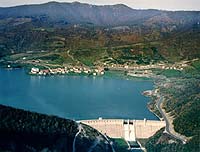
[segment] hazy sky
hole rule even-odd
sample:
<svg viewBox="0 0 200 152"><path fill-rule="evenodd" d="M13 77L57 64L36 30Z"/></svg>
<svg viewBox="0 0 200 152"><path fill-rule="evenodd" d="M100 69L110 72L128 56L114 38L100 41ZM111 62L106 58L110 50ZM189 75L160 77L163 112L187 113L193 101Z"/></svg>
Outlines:
<svg viewBox="0 0 200 152"><path fill-rule="evenodd" d="M94 4L102 5L111 4L117 4L122 3L127 5L133 8L149 9L150 8L160 9L171 10L200 10L200 0L77 0L78 1L80 2ZM0 0L0 7L14 6L18 5L27 4L33 4L44 3L52 0ZM70 2L77 1L75 0L56 0L54 1L65 2Z"/></svg>

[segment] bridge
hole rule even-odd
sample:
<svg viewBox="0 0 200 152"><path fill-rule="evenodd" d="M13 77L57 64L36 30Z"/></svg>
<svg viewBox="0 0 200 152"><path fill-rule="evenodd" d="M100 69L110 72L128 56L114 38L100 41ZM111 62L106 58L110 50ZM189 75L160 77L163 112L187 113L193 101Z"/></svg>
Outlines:
<svg viewBox="0 0 200 152"><path fill-rule="evenodd" d="M105 134L110 137L113 138L123 138L127 141L136 141L136 139L143 139L148 138L152 136L159 130L164 127L166 126L165 121L149 120L143 119L145 120L134 120L114 119L105 119L99 118L101 119L91 120L84 120L78 121L84 124L88 125L96 129L103 134Z"/></svg>

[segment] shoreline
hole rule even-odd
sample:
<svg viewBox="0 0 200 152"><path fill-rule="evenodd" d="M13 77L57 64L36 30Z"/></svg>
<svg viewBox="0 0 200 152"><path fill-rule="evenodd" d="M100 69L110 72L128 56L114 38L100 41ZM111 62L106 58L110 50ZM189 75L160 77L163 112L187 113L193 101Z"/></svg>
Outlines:
<svg viewBox="0 0 200 152"><path fill-rule="evenodd" d="M124 79L128 80L127 79L131 81L133 80L138 81L151 81L153 83L153 87L152 90L156 89L155 88L155 79L151 78L153 79L144 80L146 79L139 77L134 77L126 76L123 72L117 71L108 71L108 74L106 71L105 75L101 76L86 75L78 74L67 74L51 75L48 76L52 76L77 76L84 77L82 76L91 77L96 77L111 78L120 79ZM159 115L157 115L150 109L149 109L147 105L149 104L146 104L147 110L151 112L152 114L156 116L157 119L155 120L159 120L161 121L160 117L157 116ZM27 69L25 68L18 68L16 69L20 69L24 70L25 73ZM141 147L141 150L144 151L145 151L145 147ZM140 94L144 96L145 96L144 94L145 90ZM5 68L7 69L5 70L15 70L13 69ZM27 75L32 76L32 75L27 74ZM40 76L43 77L47 77L45 76ZM151 99L149 95L148 98L150 98ZM156 119L151 119L154 120ZM34 74L33 76L35 76Z"/></svg>
<svg viewBox="0 0 200 152"><path fill-rule="evenodd" d="M181 141L184 144L186 144L189 138L188 138L185 136L179 133L174 130L173 119L168 112L167 114L166 112L162 105L163 105L164 100L164 96L159 93L154 94L158 97L155 102L155 105L157 109L161 115L162 116L161 121L165 121L166 124L165 129L163 133L167 133L168 134L172 137L176 139ZM156 113L149 109L153 114L154 112L154 115L158 115ZM158 118L160 118L159 116Z"/></svg>
<svg viewBox="0 0 200 152"><path fill-rule="evenodd" d="M187 143L187 142L190 138L183 135L179 133L174 130L174 125L173 124L174 118L170 116L170 113L167 113L163 107L162 104L163 106L163 102L161 102L160 107L163 112L164 113L169 125L169 129L167 130L166 128L165 131L167 133L173 135L173 137L175 137L177 139L181 140L183 144Z"/></svg>
<svg viewBox="0 0 200 152"><path fill-rule="evenodd" d="M144 77L138 77L134 76L126 75L123 73L127 70L119 70L121 71L117 70L112 70L104 71L106 72L102 75L96 75L81 73L73 73L57 74L40 75L38 74L32 74L29 72L28 71L29 68L25 67L20 67L12 68L4 67L0 66L0 69L12 70L19 69L23 69L27 75L32 76L39 77L43 77L60 76L81 76L92 77L96 77L113 78L117 78L129 80L142 81L150 81L154 82L154 78Z"/></svg>
<svg viewBox="0 0 200 152"><path fill-rule="evenodd" d="M148 110L152 113L161 121L165 121L166 125L165 127L165 131L164 132L175 138L179 140L184 144L190 139L185 136L179 133L174 130L173 119L168 112L167 114L166 112L162 105L163 105L164 100L164 96L160 94L158 90L159 87L160 86L155 83L154 84L154 88L157 88L157 92L156 89L150 90L148 90L142 94L144 94L144 96L146 92L146 96L151 98L152 100L148 103L153 103L153 105L157 108L155 109L150 109L148 106ZM163 117L158 116L158 114L153 110L158 110L160 114ZM157 98L153 100L152 97L154 96ZM154 83L155 81L157 79L154 79Z"/></svg>
<svg viewBox="0 0 200 152"><path fill-rule="evenodd" d="M111 78L116 79L120 79L132 81L141 81L152 82L152 87L153 89L154 81L153 79L148 79L148 80L141 78L135 78L137 77L131 78L133 77L127 76L123 73L125 72L113 71L108 71L108 74L106 71L105 75L101 76L97 76L89 75L91 76L85 75L76 74L66 75L50 75L50 77L69 76L85 77L96 78L104 78L109 79ZM7 70L23 70L27 75L28 76L32 76L27 74L27 68L2 68L0 69ZM159 119L155 114L151 112L148 107L146 103L145 105L145 109L146 107L148 111L150 111L150 113L154 115L156 117L153 119L149 119L152 120L159 120ZM142 90L141 95L144 96L142 93L143 92ZM41 77L46 77L44 76L38 76ZM148 98L147 100L149 100Z"/></svg>

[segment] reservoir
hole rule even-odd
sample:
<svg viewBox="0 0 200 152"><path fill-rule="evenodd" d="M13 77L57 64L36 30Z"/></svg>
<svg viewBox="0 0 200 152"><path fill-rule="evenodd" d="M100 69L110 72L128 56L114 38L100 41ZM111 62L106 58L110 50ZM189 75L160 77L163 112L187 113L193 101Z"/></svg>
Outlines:
<svg viewBox="0 0 200 152"><path fill-rule="evenodd" d="M18 108L51 115L56 115L62 117L76 120L89 119L96 119L100 117L105 118L141 119L145 119L144 118L153 120L157 119L147 108L147 104L150 99L142 95L142 92L153 88L153 82L149 81L128 80L121 78L116 78L85 76L46 76L48 77L40 76L30 76L22 69L15 69L11 70L5 69L0 69L0 104L7 105Z"/></svg>

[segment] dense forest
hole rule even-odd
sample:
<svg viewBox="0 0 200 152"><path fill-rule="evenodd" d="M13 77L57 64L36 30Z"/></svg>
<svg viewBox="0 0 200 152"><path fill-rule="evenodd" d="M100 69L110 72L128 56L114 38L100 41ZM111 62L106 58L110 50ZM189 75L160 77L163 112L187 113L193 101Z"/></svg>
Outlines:
<svg viewBox="0 0 200 152"><path fill-rule="evenodd" d="M49 116L17 109L0 105L0 151L18 151L23 152L30 151L28 152L43 151L53 151L66 152L73 151L73 144L75 136L78 131L78 124L72 120L68 120L64 119L54 116ZM76 142L76 150L84 152L88 151L94 143L96 144L97 137L99 140L96 147L93 148L94 151L101 152L110 152L112 151L108 141L96 130L88 126L82 124L83 130L77 137Z"/></svg>

